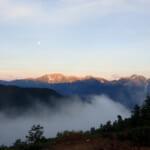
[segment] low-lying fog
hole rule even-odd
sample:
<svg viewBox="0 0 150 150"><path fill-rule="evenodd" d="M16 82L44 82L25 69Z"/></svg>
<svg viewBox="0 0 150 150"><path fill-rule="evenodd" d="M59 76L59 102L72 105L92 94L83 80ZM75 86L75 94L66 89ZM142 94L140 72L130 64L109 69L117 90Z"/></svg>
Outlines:
<svg viewBox="0 0 150 150"><path fill-rule="evenodd" d="M91 102L83 102L79 97L75 97L71 100L67 100L59 105L53 109L49 109L48 106L44 106L40 104L38 104L23 115L14 117L10 117L9 115L4 115L2 112L0 115L0 145L2 144L9 145L14 143L16 139L20 138L25 141L25 136L27 135L28 131L33 124L39 124L43 126L45 131L44 133L46 137L55 137L57 133L57 132L61 132L65 130L87 130L91 128L92 127L99 127L101 123L105 123L106 121L111 120L112 121L117 119L118 114L122 116L122 117L126 117L130 116L130 111L120 104L115 102L107 97L103 95L101 96L92 96L89 98Z"/></svg>

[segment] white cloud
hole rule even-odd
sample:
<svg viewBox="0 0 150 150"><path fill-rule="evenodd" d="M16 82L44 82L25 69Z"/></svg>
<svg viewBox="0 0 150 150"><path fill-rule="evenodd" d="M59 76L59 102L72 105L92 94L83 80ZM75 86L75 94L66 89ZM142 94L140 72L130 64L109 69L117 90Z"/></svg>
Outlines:
<svg viewBox="0 0 150 150"><path fill-rule="evenodd" d="M11 20L20 18L30 16L32 16L33 10L33 8L28 7L27 4L22 4L17 2L17 3L13 1L7 0L0 0L0 16L2 17L1 19L7 20Z"/></svg>
<svg viewBox="0 0 150 150"><path fill-rule="evenodd" d="M40 124L44 126L45 132L45 136L48 137L55 137L57 133L57 132L61 132L67 130L73 130L77 131L82 130L88 130L92 127L96 127L97 128L99 127L101 123L105 123L109 120L113 121L117 119L117 115L121 115L124 118L131 116L129 110L124 107L124 106L120 104L115 102L107 97L103 95L101 96L93 96L89 97L90 103L84 102L78 97L74 97L71 99L63 101L59 104L57 104L57 107L52 109L47 106L39 104L35 105L35 108L30 109L23 115L16 116L15 119L0 112L0 118L1 122L0 127L0 145L3 144L10 144L14 142L17 138L22 138L23 140L26 134L27 134L27 130L34 124ZM17 128L17 133L16 131Z"/></svg>
<svg viewBox="0 0 150 150"><path fill-rule="evenodd" d="M97 18L97 17L113 13L122 12L145 12L149 11L150 3L148 0L129 0L131 1L125 0L57 0L52 3L50 3L46 1L26 1L24 0L20 2L19 0L0 0L0 13L1 21L11 21L23 19L26 21L31 21L35 23L49 23L53 24L62 23L70 23L78 21L82 21L88 19Z"/></svg>

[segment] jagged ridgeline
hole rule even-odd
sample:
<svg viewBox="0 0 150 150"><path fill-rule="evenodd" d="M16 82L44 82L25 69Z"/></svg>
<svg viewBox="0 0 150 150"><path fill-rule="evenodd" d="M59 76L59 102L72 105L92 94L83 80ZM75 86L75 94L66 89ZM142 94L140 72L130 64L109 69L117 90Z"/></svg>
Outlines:
<svg viewBox="0 0 150 150"><path fill-rule="evenodd" d="M86 97L90 95L100 95L104 94L115 101L120 103L131 109L133 108L135 104L142 104L147 90L150 90L150 80L145 78L144 76L132 75L134 76L121 78L117 80L110 81L103 78L90 76L81 77L71 76L65 76L61 74L51 74L49 75L45 75L35 79L31 78L19 80L9 81L0 81L0 84L11 85L28 88L34 87L39 88L47 88L52 89L64 96L68 96L77 95L81 97Z"/></svg>

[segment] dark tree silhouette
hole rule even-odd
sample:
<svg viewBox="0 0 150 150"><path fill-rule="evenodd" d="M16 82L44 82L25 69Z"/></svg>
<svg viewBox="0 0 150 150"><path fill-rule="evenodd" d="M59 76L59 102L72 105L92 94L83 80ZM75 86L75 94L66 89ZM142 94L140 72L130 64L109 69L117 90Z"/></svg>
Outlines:
<svg viewBox="0 0 150 150"><path fill-rule="evenodd" d="M141 111L139 105L135 105L135 106L132 112L131 121L131 125L133 126L137 126L141 125Z"/></svg>
<svg viewBox="0 0 150 150"><path fill-rule="evenodd" d="M26 137L26 138L29 143L37 143L41 141L39 140L41 140L44 138L43 134L44 132L44 128L42 126L38 125L33 125L29 131L27 136Z"/></svg>
<svg viewBox="0 0 150 150"><path fill-rule="evenodd" d="M142 122L147 125L150 125L150 98L149 94L148 94L143 105L141 109L141 112Z"/></svg>

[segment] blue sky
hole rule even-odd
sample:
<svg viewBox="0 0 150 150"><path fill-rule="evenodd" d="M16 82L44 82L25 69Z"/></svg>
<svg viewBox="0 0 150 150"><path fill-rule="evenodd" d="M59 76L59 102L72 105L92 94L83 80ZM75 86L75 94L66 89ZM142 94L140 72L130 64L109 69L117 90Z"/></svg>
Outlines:
<svg viewBox="0 0 150 150"><path fill-rule="evenodd" d="M36 77L44 74L58 72L68 75L76 75L80 76L87 75L91 75L105 77L111 79L120 76L127 76L133 74L140 74L150 78L150 0L43 0L0 0L0 79L11 79L29 77Z"/></svg>

